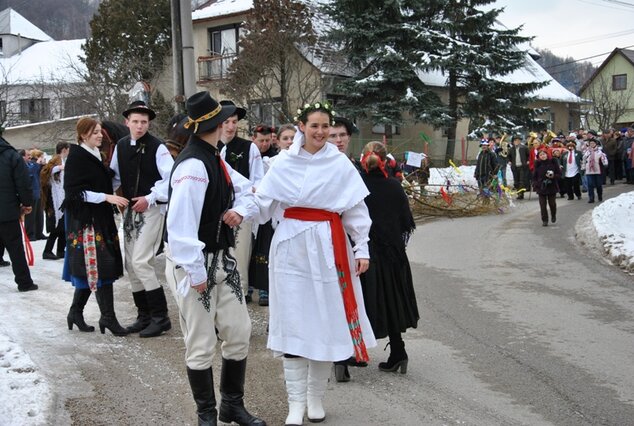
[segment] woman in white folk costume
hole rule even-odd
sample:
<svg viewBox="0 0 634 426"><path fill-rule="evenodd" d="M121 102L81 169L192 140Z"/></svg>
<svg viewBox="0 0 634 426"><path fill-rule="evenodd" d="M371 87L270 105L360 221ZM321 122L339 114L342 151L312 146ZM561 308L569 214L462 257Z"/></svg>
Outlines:
<svg viewBox="0 0 634 426"><path fill-rule="evenodd" d="M278 356L283 356L284 371L289 403L288 425L301 425L306 407L309 421L318 422L326 418L322 403L333 361L354 356L360 361L368 361L366 347L374 347L376 342L365 311L360 283L358 276L367 270L369 262L368 237L371 222L364 200L368 191L353 164L331 144L327 143L329 129L334 113L327 102L307 105L298 112L299 129L290 148L280 153L256 191L256 200L260 209L260 224L273 217L279 221L271 245L269 264L269 293L270 313L268 347ZM348 234L354 243L354 247L349 243Z"/></svg>

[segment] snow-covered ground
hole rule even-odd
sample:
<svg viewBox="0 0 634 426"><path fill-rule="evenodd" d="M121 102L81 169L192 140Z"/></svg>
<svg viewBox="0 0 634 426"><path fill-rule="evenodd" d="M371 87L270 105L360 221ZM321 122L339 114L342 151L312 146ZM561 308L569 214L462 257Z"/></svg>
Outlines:
<svg viewBox="0 0 634 426"><path fill-rule="evenodd" d="M23 425L46 425L47 415L53 404L53 395L45 379L27 353L14 341L1 331L4 327L0 326L0 394L2 398L0 405L0 424L4 426ZM593 208L592 223L603 243L606 255L618 265L630 272L634 272L634 191L607 200ZM0 325L10 327L15 318L20 316L20 311L24 311L24 316L29 316L29 304L15 303L8 309L0 309ZM16 294L11 268L1 268L0 275L3 285L2 292ZM447 175L457 171L444 169L439 171L432 171L432 176L437 176L438 181L446 183ZM467 167L463 169L461 174L456 173L458 182L463 179L467 185L474 172ZM36 262L48 268L51 264L53 269L47 269L47 274L57 274L54 269L57 262L47 263L37 258ZM33 244L35 253L42 253L44 241L38 241ZM20 294L28 298L29 294Z"/></svg>
<svg viewBox="0 0 634 426"><path fill-rule="evenodd" d="M41 425L46 424L47 412L51 404L51 393L47 383L27 353L7 336L0 334L0 393L2 397L2 403L0 403L0 425ZM11 318L8 312L3 312L1 316L3 321L10 322ZM13 309L10 314L15 315Z"/></svg>
<svg viewBox="0 0 634 426"><path fill-rule="evenodd" d="M592 221L598 235L601 240L606 254L612 262L631 273L634 273L634 191L632 191L607 200L592 210Z"/></svg>

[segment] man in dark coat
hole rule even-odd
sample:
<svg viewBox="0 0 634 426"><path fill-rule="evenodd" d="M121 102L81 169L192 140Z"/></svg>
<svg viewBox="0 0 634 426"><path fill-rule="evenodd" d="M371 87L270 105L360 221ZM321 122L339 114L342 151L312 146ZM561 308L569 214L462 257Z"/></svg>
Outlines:
<svg viewBox="0 0 634 426"><path fill-rule="evenodd" d="M495 154L490 149L488 140L482 140L480 144L481 150L476 159L476 166L474 176L481 191L483 189L497 172L497 159Z"/></svg>
<svg viewBox="0 0 634 426"><path fill-rule="evenodd" d="M528 164L529 152L527 147L521 143L521 137L517 135L513 137L513 146L509 149L508 156L508 160L511 165L511 169L514 181L514 187L518 194L517 199L524 199L524 193L528 188L529 169Z"/></svg>
<svg viewBox="0 0 634 426"><path fill-rule="evenodd" d="M0 240L5 247L9 254L16 283L20 292L37 290L38 286L33 283L27 263L22 240L22 233L19 221L21 215L30 213L32 209L33 196L29 172L23 159L13 147L4 139L0 135L0 206Z"/></svg>

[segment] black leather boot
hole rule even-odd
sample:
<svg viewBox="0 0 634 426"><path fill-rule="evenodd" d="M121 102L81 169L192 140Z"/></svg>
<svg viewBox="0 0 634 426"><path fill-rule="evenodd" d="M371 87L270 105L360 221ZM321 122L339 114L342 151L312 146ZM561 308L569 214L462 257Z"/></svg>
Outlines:
<svg viewBox="0 0 634 426"><path fill-rule="evenodd" d="M194 370L187 367L187 373L194 400L197 406L198 426L217 426L217 412L212 370L211 368L203 370Z"/></svg>
<svg viewBox="0 0 634 426"><path fill-rule="evenodd" d="M73 299L67 318L67 322L69 330L72 330L73 324L77 326L80 331L85 332L94 332L95 328L86 324L83 315L83 310L91 294L91 289L81 289L75 288Z"/></svg>
<svg viewBox="0 0 634 426"><path fill-rule="evenodd" d="M239 361L224 359L223 357L222 363L221 380L220 385L221 401L219 413L219 421L227 423L235 422L241 426L266 426L266 422L250 414L245 408L243 399L246 368L246 358Z"/></svg>
<svg viewBox="0 0 634 426"><path fill-rule="evenodd" d="M108 285L103 285L99 287L96 293L97 300L101 313L101 317L99 321L99 326L101 334L104 334L106 329L110 330L114 336L124 336L128 334L128 331L119 324L114 311L113 290L113 284Z"/></svg>
<svg viewBox="0 0 634 426"><path fill-rule="evenodd" d="M137 318L135 322L129 326L126 327L129 333L137 333L141 331L146 328L150 324L151 320L151 314L147 300L146 291L142 290L140 291L132 293L134 302L137 308L138 312Z"/></svg>
<svg viewBox="0 0 634 426"><path fill-rule="evenodd" d="M171 322L168 313L167 303L164 292L163 287L158 288L150 291L146 291L147 302L151 311L151 316L149 325L142 330L139 334L140 337L155 337L171 329Z"/></svg>
<svg viewBox="0 0 634 426"><path fill-rule="evenodd" d="M387 362L381 362L378 367L381 371L392 372L398 371L400 367L400 374L406 374L407 371L408 359L407 353L405 352L403 340L390 340L389 344L391 349L390 355Z"/></svg>

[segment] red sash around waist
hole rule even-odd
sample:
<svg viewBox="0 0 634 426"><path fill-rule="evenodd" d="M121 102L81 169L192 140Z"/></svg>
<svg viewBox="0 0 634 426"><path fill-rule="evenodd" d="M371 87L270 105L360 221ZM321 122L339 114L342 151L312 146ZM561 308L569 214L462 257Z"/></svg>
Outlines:
<svg viewBox="0 0 634 426"><path fill-rule="evenodd" d="M345 312L354 348L356 360L360 362L367 362L369 359L364 341L362 335L358 313L358 309L354 292L347 254L346 237L341 219L339 214L325 210L299 207L294 207L285 209L284 217L294 219L306 221L328 221L330 225L333 244L334 256L342 294Z"/></svg>

